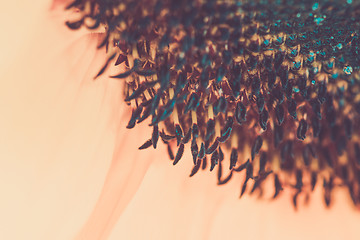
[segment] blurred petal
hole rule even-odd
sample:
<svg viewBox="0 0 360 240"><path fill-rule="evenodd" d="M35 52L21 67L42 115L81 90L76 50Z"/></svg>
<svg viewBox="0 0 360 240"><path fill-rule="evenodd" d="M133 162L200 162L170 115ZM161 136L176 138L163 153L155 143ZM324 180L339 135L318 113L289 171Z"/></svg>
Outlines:
<svg viewBox="0 0 360 240"><path fill-rule="evenodd" d="M0 169L2 194L0 202L0 213L1 239L73 239L87 221L92 225L95 216L97 229L91 229L100 235L110 226L108 221L112 216L116 220L136 189L142 178L149 163L149 153L124 151L132 142L125 139L138 139L142 128L131 132L125 129L128 115L124 111L121 82L105 78L92 79L105 61L105 52L96 51L96 47L102 37L100 33L90 33L86 31L74 32L67 29L64 23L65 17L62 8L48 13L49 3L44 1L30 8L18 9L16 3L8 8L15 10L9 15L30 29L18 32L13 30L14 35L4 39L1 45L5 63L1 65L1 79L2 87L0 91L1 106ZM137 157L142 158L142 162L132 160ZM93 216L89 214L94 210Z"/></svg>

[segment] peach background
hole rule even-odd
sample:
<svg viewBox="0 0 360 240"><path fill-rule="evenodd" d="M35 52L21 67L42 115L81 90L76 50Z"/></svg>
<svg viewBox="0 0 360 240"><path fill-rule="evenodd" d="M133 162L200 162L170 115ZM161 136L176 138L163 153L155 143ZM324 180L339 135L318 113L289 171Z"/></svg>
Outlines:
<svg viewBox="0 0 360 240"><path fill-rule="evenodd" d="M67 16L60 7L47 0L27 1L16 0L3 2L0 11L1 36L0 43L0 114L0 239L66 240L71 239L285 239L359 239L360 212L354 209L344 191L337 189L331 210L324 208L320 187L316 190L309 205L304 206L303 199L299 199L300 209L296 212L292 207L290 193L284 193L278 201L259 200L254 196L238 199L241 181L237 175L227 186L217 187L215 174L201 172L193 178L188 178L192 165L188 151L176 167L169 162L164 145L160 143L159 150L137 151L137 147L150 137L151 131L144 123L130 131L125 129L129 112L122 100L121 82L103 77L93 81L93 77L101 66L105 57L105 53L94 51L101 33L76 32L70 31L63 24ZM120 69L111 69L114 73Z"/></svg>

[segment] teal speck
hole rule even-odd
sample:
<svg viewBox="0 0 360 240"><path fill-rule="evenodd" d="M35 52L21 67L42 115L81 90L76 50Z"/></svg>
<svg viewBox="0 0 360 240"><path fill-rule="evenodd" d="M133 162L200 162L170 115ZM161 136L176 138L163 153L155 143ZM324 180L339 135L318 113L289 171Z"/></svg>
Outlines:
<svg viewBox="0 0 360 240"><path fill-rule="evenodd" d="M340 99L339 102L340 107L344 107L345 104L344 99Z"/></svg>
<svg viewBox="0 0 360 240"><path fill-rule="evenodd" d="M319 3L314 3L312 7L313 12L314 11L318 9L319 5Z"/></svg>
<svg viewBox="0 0 360 240"><path fill-rule="evenodd" d="M345 66L343 70L345 74L350 75L353 71L352 67L350 66L346 66L346 68Z"/></svg>
<svg viewBox="0 0 360 240"><path fill-rule="evenodd" d="M316 17L315 19L314 17L314 22L318 25L325 20L324 19L323 17Z"/></svg>

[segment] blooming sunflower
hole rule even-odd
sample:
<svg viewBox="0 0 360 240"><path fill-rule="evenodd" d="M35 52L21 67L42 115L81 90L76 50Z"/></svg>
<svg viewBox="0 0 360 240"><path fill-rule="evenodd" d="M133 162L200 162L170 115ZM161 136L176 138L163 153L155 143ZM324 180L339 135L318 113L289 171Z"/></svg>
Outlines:
<svg viewBox="0 0 360 240"><path fill-rule="evenodd" d="M39 3L36 10L14 8L13 19L24 19L30 31L15 31L13 46L18 52L4 65L2 102L11 104L3 105L2 134L3 183L2 226L4 239L134 239L235 239L240 238L269 239L284 237L316 239L346 237L355 240L359 215L355 211L359 200L358 165L358 100L359 87L357 43L358 25L356 4L341 2L302 3L298 1L255 1L249 4L235 1L79 1L59 1ZM295 213L288 200L296 206L309 202L310 194L315 201ZM215 171L217 175L200 173L199 169ZM322 202L332 206L330 210L323 209ZM342 218L343 224L331 220ZM65 2L70 13L63 11ZM13 41L5 40L5 47ZM166 158L174 160L171 165Z"/></svg>

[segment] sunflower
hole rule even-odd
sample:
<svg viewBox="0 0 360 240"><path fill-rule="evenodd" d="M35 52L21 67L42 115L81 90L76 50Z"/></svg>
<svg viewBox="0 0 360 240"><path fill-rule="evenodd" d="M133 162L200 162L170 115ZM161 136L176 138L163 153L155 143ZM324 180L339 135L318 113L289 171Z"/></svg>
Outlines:
<svg viewBox="0 0 360 240"><path fill-rule="evenodd" d="M12 19L23 20L23 31L13 31L11 37L20 42L5 40L4 51L13 43L14 52L3 66L2 110L2 149L4 197L1 206L4 239L178 239L235 239L239 238L270 239L284 237L317 239L345 237L356 240L358 213L357 153L358 135L358 105L357 5L349 2L291 3L263 2L247 4L231 1L187 2L157 1L59 1L39 3L36 10L13 8ZM297 41L309 32L311 37L318 34L305 52L307 44ZM303 22L307 24L302 31L290 28ZM296 213L289 203L289 198L295 206L302 206ZM332 221L341 218L343 223ZM69 10L64 12L64 2ZM322 203L332 207L327 210Z"/></svg>

